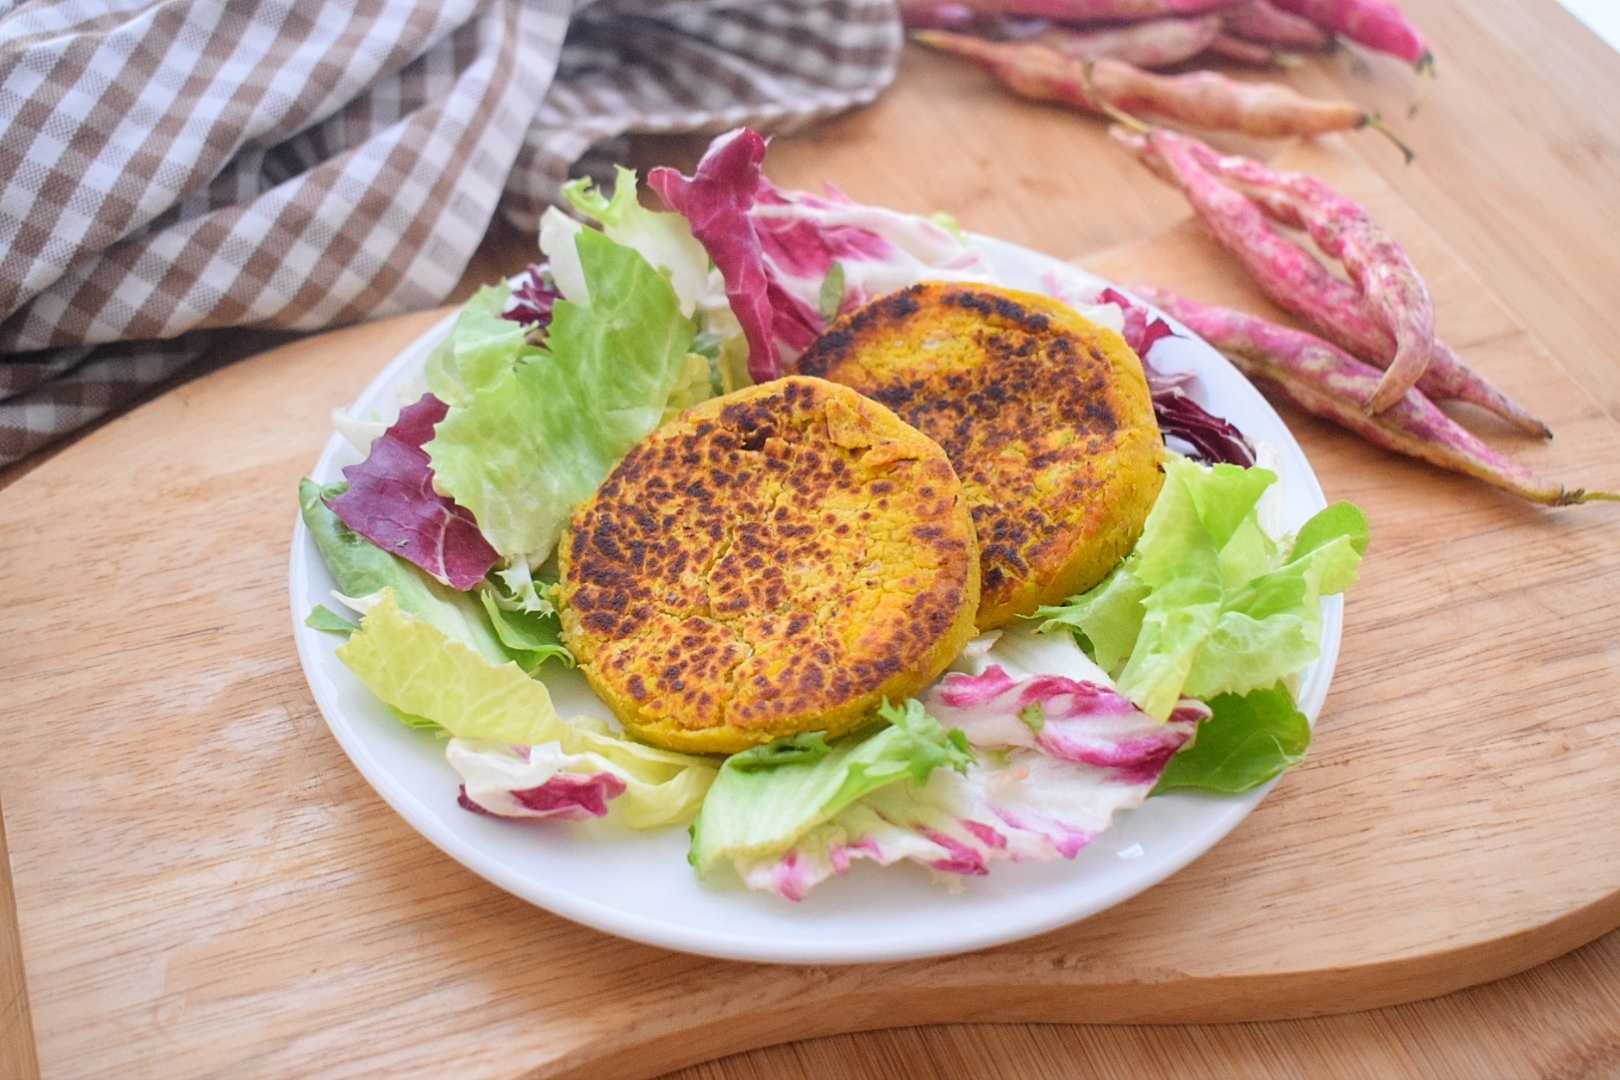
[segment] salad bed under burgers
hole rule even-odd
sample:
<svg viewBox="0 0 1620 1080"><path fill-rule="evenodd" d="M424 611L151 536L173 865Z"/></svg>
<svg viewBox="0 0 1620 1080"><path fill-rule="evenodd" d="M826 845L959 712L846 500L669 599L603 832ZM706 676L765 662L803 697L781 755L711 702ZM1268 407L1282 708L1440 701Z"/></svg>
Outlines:
<svg viewBox="0 0 1620 1080"><path fill-rule="evenodd" d="M776 187L761 173L766 141L745 128L716 139L692 177L657 168L648 180L668 211L644 208L633 172L621 168L610 195L581 180L564 189L577 218L551 209L541 224L542 266L472 297L393 417L334 416L340 431L366 456L338 485L300 484L303 518L337 586L334 604L311 612L309 624L345 637L337 656L401 721L445 740L446 790L469 811L557 827L604 815L634 829L689 826L694 872L797 898L857 862L922 864L947 880L988 873L996 862L1071 858L1125 810L1166 789L1246 791L1301 760L1311 735L1290 683L1320 652L1322 598L1352 583L1368 537L1357 508L1335 503L1288 536L1277 530L1277 474L1254 463L1267 455L1145 359L1170 328L1112 289L1094 297L1054 278L1046 296L1006 289L953 223ZM559 715L547 686L582 678L617 720Z"/></svg>

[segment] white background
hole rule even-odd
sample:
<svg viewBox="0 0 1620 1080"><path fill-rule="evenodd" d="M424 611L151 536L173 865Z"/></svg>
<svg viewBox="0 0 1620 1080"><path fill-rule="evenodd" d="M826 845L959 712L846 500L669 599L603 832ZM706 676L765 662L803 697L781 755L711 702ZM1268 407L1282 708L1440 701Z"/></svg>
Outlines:
<svg viewBox="0 0 1620 1080"><path fill-rule="evenodd" d="M1615 0L1561 0L1564 6L1584 22L1616 49L1620 49L1620 3Z"/></svg>

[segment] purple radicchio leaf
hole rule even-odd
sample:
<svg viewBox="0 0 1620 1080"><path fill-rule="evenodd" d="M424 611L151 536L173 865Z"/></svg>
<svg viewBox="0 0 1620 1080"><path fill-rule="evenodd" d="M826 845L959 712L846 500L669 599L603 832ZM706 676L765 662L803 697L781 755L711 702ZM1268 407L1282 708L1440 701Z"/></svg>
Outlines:
<svg viewBox="0 0 1620 1080"><path fill-rule="evenodd" d="M850 311L876 296L928 279L989 280L991 276L983 253L934 220L855 202L830 186L822 194L777 188L761 171L767 142L757 132L744 128L716 137L691 178L667 168L652 169L647 181L671 209L683 215L725 281L727 298L749 344L749 373L756 382L782 375L823 330L830 316Z"/></svg>
<svg viewBox="0 0 1620 1080"><path fill-rule="evenodd" d="M977 675L951 672L926 693L924 701L934 715L960 729L975 746L1025 746L1058 758L1107 770L1110 778L1129 783L1155 782L1168 763L1210 711L1196 699L1183 698L1166 723L1158 723L1112 687L1059 674L1036 674L1013 678L1000 665L993 664Z"/></svg>
<svg viewBox="0 0 1620 1080"><path fill-rule="evenodd" d="M577 821L603 817L609 812L609 804L627 790L627 782L614 772L593 766L585 757L567 755L554 744L544 747L513 745L502 747L453 739L447 748L447 758L462 780L456 802L470 812L494 817L559 822Z"/></svg>
<svg viewBox="0 0 1620 1080"><path fill-rule="evenodd" d="M862 859L885 866L903 862L918 863L942 874L976 876L992 873L997 861L1034 862L1073 858L1110 825L1119 811L1141 805L1173 759L1212 712L1203 702L1183 697L1163 724L1154 720L1107 683L1099 668L1094 679L989 664L976 674L950 673L921 695L927 711L985 752L964 773L936 768L923 785L893 785L875 790L800 837L785 851L735 858L733 862L746 885L798 901L821 882L845 873ZM1084 675L1083 667L1069 666L1073 675Z"/></svg>
<svg viewBox="0 0 1620 1080"><path fill-rule="evenodd" d="M563 821L574 821L606 816L609 801L625 791L625 781L610 773L603 772L586 776L558 773L532 788L510 789L494 794L483 794L489 804L475 800L463 784L458 793L458 804L466 810L488 816Z"/></svg>
<svg viewBox="0 0 1620 1080"><path fill-rule="evenodd" d="M1175 438L1191 447L1193 459L1210 464L1223 462L1248 467L1255 463L1253 448L1241 431L1229 421L1207 411L1187 393L1184 385L1194 377L1189 373L1164 374L1157 370L1148 359L1149 352L1158 341L1175 333L1164 319L1150 316L1146 310L1115 289L1107 288L1097 296L1098 303L1111 303L1121 308L1125 321L1123 337L1142 360L1161 432L1168 438Z"/></svg>
<svg viewBox="0 0 1620 1080"><path fill-rule="evenodd" d="M1193 448L1192 459L1208 464L1229 463L1250 468L1255 462L1254 453L1243 433L1228 421L1209 412L1192 399L1180 385L1170 385L1153 393L1155 410L1161 431L1165 436L1179 439Z"/></svg>
<svg viewBox="0 0 1620 1080"><path fill-rule="evenodd" d="M532 264L527 268L526 276L513 290L508 308L502 314L504 318L527 325L545 326L550 323L554 304L561 296L543 266Z"/></svg>
<svg viewBox="0 0 1620 1080"><path fill-rule="evenodd" d="M429 393L416 402L402 410L396 422L373 442L365 462L342 470L349 488L329 503L331 509L348 527L390 553L408 560L440 581L460 590L475 588L500 558L479 530L472 513L434 490L429 458L422 446L433 437L434 427L447 415L448 405Z"/></svg>
<svg viewBox="0 0 1620 1080"><path fill-rule="evenodd" d="M687 218L694 234L722 274L730 304L749 344L749 374L757 384L781 376L784 366L778 340L802 351L822 330L824 323L817 309L785 290L770 271L763 242L750 213L766 184L761 169L766 147L766 139L753 129L741 128L715 140L699 162L694 175L689 178L668 166L651 169L647 182L671 209Z"/></svg>

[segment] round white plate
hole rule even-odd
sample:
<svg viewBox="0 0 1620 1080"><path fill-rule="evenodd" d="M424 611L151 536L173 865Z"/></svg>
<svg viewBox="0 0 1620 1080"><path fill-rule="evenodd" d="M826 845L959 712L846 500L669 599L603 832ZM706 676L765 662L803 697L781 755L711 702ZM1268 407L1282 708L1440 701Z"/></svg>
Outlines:
<svg viewBox="0 0 1620 1080"><path fill-rule="evenodd" d="M675 950L750 961L824 964L885 961L970 951L1052 930L1110 907L1159 882L1211 848L1257 806L1271 785L1237 797L1172 792L1127 813L1074 859L1043 864L996 864L988 877L966 879L957 893L931 883L929 872L909 865L885 868L858 863L847 875L825 882L800 903L744 889L737 881L699 882L686 862L687 836L684 827L638 833L604 821L567 825L506 821L467 812L456 803L458 781L437 739L401 726L335 658L336 637L303 626L303 618L335 587L301 521L293 537L290 572L291 611L300 659L319 708L343 749L379 794L429 841L483 878L549 911L602 931ZM1326 502L1304 453L1271 407L1223 357L1172 320L1182 337L1157 346L1153 363L1164 371L1195 370L1201 379L1189 389L1205 406L1280 451L1284 527L1292 531ZM416 377L430 350L449 330L447 318L392 361L355 402L355 415L394 414L401 387ZM1337 596L1325 600L1322 656L1299 681L1299 704L1313 724L1327 694L1340 643L1343 605ZM1003 242L977 238L1005 285L1039 291L1042 273L1068 264ZM548 667L545 678L563 715L609 715L576 674ZM317 482L333 482L361 456L334 435L311 473Z"/></svg>

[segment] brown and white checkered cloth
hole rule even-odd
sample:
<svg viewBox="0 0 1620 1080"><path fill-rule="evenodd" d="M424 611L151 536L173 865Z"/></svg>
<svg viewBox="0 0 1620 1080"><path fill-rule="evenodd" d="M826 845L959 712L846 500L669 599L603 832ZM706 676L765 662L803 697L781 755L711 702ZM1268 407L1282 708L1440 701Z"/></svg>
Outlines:
<svg viewBox="0 0 1620 1080"><path fill-rule="evenodd" d="M304 331L438 304L456 283L498 208L527 229L582 157L629 133L719 131L743 123L780 130L872 100L892 77L902 37L897 16L888 0L242 0L0 0L0 466L138 398L192 362L242 351L245 327Z"/></svg>

